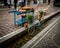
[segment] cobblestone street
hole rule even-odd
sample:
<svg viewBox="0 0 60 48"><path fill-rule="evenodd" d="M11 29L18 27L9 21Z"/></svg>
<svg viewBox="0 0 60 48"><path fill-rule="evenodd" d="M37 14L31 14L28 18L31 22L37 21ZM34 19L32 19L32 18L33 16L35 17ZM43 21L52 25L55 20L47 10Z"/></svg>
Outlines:
<svg viewBox="0 0 60 48"><path fill-rule="evenodd" d="M24 15L26 15L26 16L24 16L19 14L20 12L23 13L20 10L23 10L23 8L20 9L20 8L19 8L20 6L18 4L16 10L15 10L13 5L11 6L11 8L9 8L7 6L3 6L2 7L0 6L0 48L60 48L60 7L54 6L54 0L50 0L51 1L50 4L48 5L48 0L46 0L46 3L42 3L42 2L40 2L35 4L34 3L30 4L31 6L30 7L32 7L32 9L26 9L26 11L24 12L25 14ZM25 21L26 19L24 20L25 17L28 19L28 18L26 17L28 13L32 13L33 12L33 15L32 15L34 18L32 20L33 20L32 23L29 24L29 20L26 21L26 22L23 22L23 20ZM27 28L25 28L26 26L25 26L25 23L27 23ZM42 19L38 20L38 17L40 17ZM26 3L27 7L29 7L28 4ZM38 11L42 11L42 15L41 12ZM18 10L17 12L16 10ZM17 24L15 25L15 23ZM27 3L27 0L26 0ZM16 14L13 14L16 13ZM33 11L31 12L31 11ZM19 13L17 14L17 13ZM15 16L15 15L17 15ZM18 9L19 9L19 10ZM25 10L25 9L24 9ZM14 12L13 12L14 11ZM26 12L26 13L25 12ZM28 15L29 16L29 15ZM27 21L28 21L28 22Z"/></svg>
<svg viewBox="0 0 60 48"><path fill-rule="evenodd" d="M18 0L17 7L18 8L14 9L14 4L13 2L15 1L9 1L10 2L11 8L9 8L8 9L9 3L6 3L8 4L6 7L5 4L1 5L0 8L0 48L60 48L60 7L56 6L54 6L55 1L58 2L55 0L50 0L50 2L49 4L49 0L36 0L36 3L34 0L34 2L31 0L30 4L28 0L25 0L27 1L23 1L25 2L26 6L22 7L20 7L20 4ZM60 4L60 3L58 0L59 4ZM13 3L13 4L12 5L11 2ZM1 4L1 0L0 2ZM5 1L7 2L9 2L7 1ZM24 8L25 7L27 8Z"/></svg>
<svg viewBox="0 0 60 48"><path fill-rule="evenodd" d="M14 31L16 31L16 30L21 28L21 26L16 25L18 26L14 26L14 14L12 13L7 13L12 10L7 10L5 11L1 11L0 14L0 37L5 35ZM47 9L48 15L60 9L57 7L52 7L50 6L49 9ZM46 5L46 6L38 6L35 10L35 16L37 14L36 11L38 11L42 9L48 8L46 7L50 5ZM18 18L19 18L19 17L18 16ZM38 10L37 10L37 9L38 9Z"/></svg>
<svg viewBox="0 0 60 48"><path fill-rule="evenodd" d="M60 32L59 34L60 30L60 22L59 20L52 30L50 30L48 34L45 34L47 35L43 38L41 39L43 40L38 41L40 42L36 44L33 48L60 48Z"/></svg>
<svg viewBox="0 0 60 48"><path fill-rule="evenodd" d="M16 30L20 28L20 26L14 26L14 18L13 13L9 14L11 13L8 13L8 11L3 11L5 12L0 13L0 35L3 36L7 34Z"/></svg>

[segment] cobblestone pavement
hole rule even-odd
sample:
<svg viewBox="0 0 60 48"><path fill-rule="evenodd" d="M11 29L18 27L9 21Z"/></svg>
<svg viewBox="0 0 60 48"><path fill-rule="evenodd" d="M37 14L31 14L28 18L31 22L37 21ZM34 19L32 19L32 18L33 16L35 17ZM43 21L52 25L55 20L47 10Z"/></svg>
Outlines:
<svg viewBox="0 0 60 48"><path fill-rule="evenodd" d="M14 26L14 18L13 13L7 13L11 10L6 11L8 10L1 12L0 13L0 37L4 36L5 35L14 31L21 28L22 27L18 25ZM58 10L60 9L57 7L51 7L48 9L50 13L49 14ZM41 6L36 7L39 9L39 10L48 6L48 5L44 6L39 7ZM22 17L17 17L18 19ZM38 11L37 8L36 10ZM36 12L36 14L37 14L37 13Z"/></svg>
<svg viewBox="0 0 60 48"><path fill-rule="evenodd" d="M40 42L36 44L33 48L60 48L60 21L57 21L59 22L55 22L57 23L52 30L50 30L48 34L43 38L39 41Z"/></svg>
<svg viewBox="0 0 60 48"><path fill-rule="evenodd" d="M5 12L0 12L0 36L3 36L7 34L20 28L20 26L14 26L14 20L13 13L8 13L8 11L3 11Z"/></svg>
<svg viewBox="0 0 60 48"><path fill-rule="evenodd" d="M19 48L29 41L30 40L36 35L40 32L51 23L58 18L59 18L60 14L57 14L55 17L49 20L47 21L49 22L45 22L40 28L39 30L38 28L35 30L37 31L32 34L33 35L25 34L25 36L19 37L19 39L14 42L7 47L8 48ZM27 48L30 48L32 45L29 47Z"/></svg>

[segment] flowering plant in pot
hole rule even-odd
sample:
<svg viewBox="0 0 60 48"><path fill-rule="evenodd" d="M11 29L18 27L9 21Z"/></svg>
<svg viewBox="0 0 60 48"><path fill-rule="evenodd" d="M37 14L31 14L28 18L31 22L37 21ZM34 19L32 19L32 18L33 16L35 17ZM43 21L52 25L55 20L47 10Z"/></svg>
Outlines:
<svg viewBox="0 0 60 48"><path fill-rule="evenodd" d="M42 18L43 14L43 11L39 11L39 14Z"/></svg>
<svg viewBox="0 0 60 48"><path fill-rule="evenodd" d="M24 27L27 28L28 27L28 23L24 23Z"/></svg>
<svg viewBox="0 0 60 48"><path fill-rule="evenodd" d="M26 17L27 15L28 23L32 23L33 21L33 15L31 14L27 14Z"/></svg>
<svg viewBox="0 0 60 48"><path fill-rule="evenodd" d="M43 17L43 11L39 11L38 19L40 22L42 15Z"/></svg>

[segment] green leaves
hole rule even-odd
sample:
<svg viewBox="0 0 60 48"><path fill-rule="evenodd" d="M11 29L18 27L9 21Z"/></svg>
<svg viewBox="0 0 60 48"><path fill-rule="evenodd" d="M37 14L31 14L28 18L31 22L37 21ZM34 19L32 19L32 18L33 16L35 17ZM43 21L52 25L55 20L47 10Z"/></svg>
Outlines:
<svg viewBox="0 0 60 48"><path fill-rule="evenodd" d="M33 18L33 14L28 14L26 15L28 20L32 20Z"/></svg>
<svg viewBox="0 0 60 48"><path fill-rule="evenodd" d="M39 11L39 14L42 18L43 14L43 11Z"/></svg>

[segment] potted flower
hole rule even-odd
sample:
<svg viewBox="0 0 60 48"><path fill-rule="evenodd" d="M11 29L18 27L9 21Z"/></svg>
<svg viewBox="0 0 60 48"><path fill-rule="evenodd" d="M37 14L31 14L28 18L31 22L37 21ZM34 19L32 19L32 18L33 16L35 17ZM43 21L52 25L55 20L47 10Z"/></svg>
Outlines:
<svg viewBox="0 0 60 48"><path fill-rule="evenodd" d="M46 11L44 11L43 13L44 17L46 15Z"/></svg>
<svg viewBox="0 0 60 48"><path fill-rule="evenodd" d="M43 17L43 11L39 11L38 19L40 22L42 15Z"/></svg>
<svg viewBox="0 0 60 48"><path fill-rule="evenodd" d="M29 23L32 23L33 21L33 14L27 14L27 18Z"/></svg>
<svg viewBox="0 0 60 48"><path fill-rule="evenodd" d="M28 23L24 23L24 27L27 28L28 27Z"/></svg>
<svg viewBox="0 0 60 48"><path fill-rule="evenodd" d="M39 11L39 14L42 18L43 14L43 11Z"/></svg>

